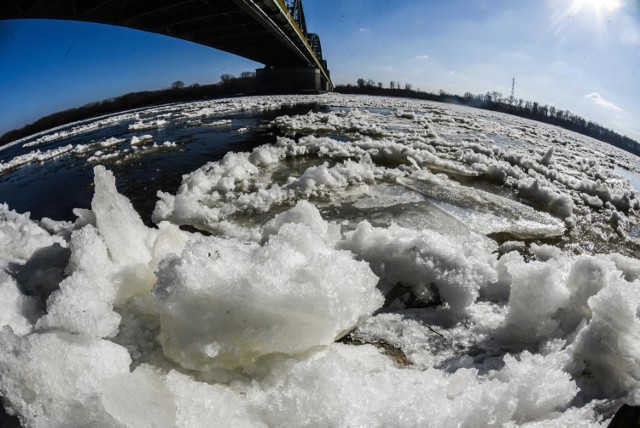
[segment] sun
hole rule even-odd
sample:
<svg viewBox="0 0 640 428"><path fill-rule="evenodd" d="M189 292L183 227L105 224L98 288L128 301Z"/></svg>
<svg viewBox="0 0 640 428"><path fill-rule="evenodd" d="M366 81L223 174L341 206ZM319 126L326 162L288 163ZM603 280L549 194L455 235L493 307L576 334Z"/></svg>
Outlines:
<svg viewBox="0 0 640 428"><path fill-rule="evenodd" d="M610 16L616 13L621 9L626 7L629 1L638 1L636 0L564 0L564 3L569 5L565 10L557 10L551 17L551 23L556 33L561 31L564 27L576 22L572 18L581 17L580 21L584 24L589 23L602 37L606 37L607 27L606 23L610 21ZM559 2L557 0L552 1Z"/></svg>
<svg viewBox="0 0 640 428"><path fill-rule="evenodd" d="M570 13L575 14L579 13L586 7L590 7L596 14L600 16L607 12L609 13L614 12L619 9L623 6L622 0L574 0L570 8Z"/></svg>

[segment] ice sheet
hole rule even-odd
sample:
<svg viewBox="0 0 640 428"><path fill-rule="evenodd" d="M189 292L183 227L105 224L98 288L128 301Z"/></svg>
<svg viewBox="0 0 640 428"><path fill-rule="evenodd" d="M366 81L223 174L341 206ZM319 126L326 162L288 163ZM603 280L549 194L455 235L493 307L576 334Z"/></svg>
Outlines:
<svg viewBox="0 0 640 428"><path fill-rule="evenodd" d="M95 194L90 211L79 210L76 224L34 220L0 205L0 393L26 427L131 426L185 427L216 426L606 426L617 403L640 404L640 320L640 260L597 248L634 249L627 227L637 222L638 200L634 190L612 170L626 155L601 144L549 126L487 112L412 100L331 95L312 97L258 97L168 105L101 119L130 125L202 120L232 111L273 109L284 104L313 101L337 108L327 113L280 117L269 125L282 135L274 146L261 146L249 153L232 153L185 176L177 194L162 193L156 209L157 227L146 227L128 200L117 192L113 174L101 166L95 169ZM108 154L152 146L153 140L143 136L69 148L92 155L100 147ZM499 147L489 135L497 133L515 143ZM65 137L53 134L35 139L44 145ZM214 235L179 229L189 223ZM594 238L607 245L585 250ZM488 236L508 235L501 245ZM74 131L79 133L94 126L90 121Z"/></svg>

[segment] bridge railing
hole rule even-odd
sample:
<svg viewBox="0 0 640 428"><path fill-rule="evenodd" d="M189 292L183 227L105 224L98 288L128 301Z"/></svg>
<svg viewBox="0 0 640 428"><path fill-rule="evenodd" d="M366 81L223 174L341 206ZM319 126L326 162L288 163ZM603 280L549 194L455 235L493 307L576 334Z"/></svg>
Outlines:
<svg viewBox="0 0 640 428"><path fill-rule="evenodd" d="M307 35L307 30L306 21L302 4L302 0L285 0L285 3L291 15L298 26L303 33L303 34Z"/></svg>

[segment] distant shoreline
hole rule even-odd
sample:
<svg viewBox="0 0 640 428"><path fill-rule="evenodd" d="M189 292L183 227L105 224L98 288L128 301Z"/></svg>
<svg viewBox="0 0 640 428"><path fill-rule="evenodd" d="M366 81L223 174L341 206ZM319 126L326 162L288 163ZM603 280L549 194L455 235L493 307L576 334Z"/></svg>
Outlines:
<svg viewBox="0 0 640 428"><path fill-rule="evenodd" d="M387 96L428 100L460 105L509 114L553 125L588 136L622 149L640 157L640 143L628 137L621 135L594 122L588 121L567 111L560 110L547 106L541 106L535 102L499 98L496 92L483 95L473 95L469 93L462 96L447 93L443 91L437 94L411 89L410 85L404 88L385 88L360 81L358 85L339 85L334 88L336 93ZM43 117L19 129L9 131L0 137L0 148L22 139L45 131L77 122L130 110L175 102L196 101L232 96L253 95L257 93L254 75L235 78L228 78L216 84L183 86L182 82L174 82L171 88L153 91L135 92L55 113Z"/></svg>
<svg viewBox="0 0 640 428"><path fill-rule="evenodd" d="M0 148L13 142L35 134L72 123L130 110L175 102L194 101L219 98L229 96L255 94L255 77L241 77L227 80L216 84L183 86L182 82L176 82L169 88L153 91L135 92L51 114L43 117L21 128L7 132L0 136Z"/></svg>
<svg viewBox="0 0 640 428"><path fill-rule="evenodd" d="M448 93L441 91L437 94L411 89L411 84L403 89L399 85L395 88L385 88L373 85L373 81L366 82L361 78L358 85L340 85L335 87L335 92L347 94L355 94L387 96L429 100L459 105L504 113L560 127L602 141L640 157L640 143L628 137L621 135L594 122L586 120L566 110L561 110L554 107L520 99L502 98L501 93L491 92L484 95L474 95L468 92L463 96Z"/></svg>

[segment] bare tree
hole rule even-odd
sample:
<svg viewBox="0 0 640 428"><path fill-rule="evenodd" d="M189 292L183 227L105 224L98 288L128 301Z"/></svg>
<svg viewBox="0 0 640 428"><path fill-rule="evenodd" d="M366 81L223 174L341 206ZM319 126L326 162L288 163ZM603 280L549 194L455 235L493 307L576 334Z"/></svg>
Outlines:
<svg viewBox="0 0 640 428"><path fill-rule="evenodd" d="M183 81L179 80L174 82L171 85L171 89L182 89L185 87L185 83Z"/></svg>
<svg viewBox="0 0 640 428"><path fill-rule="evenodd" d="M232 82L231 81L235 80L235 76L234 76L230 74L225 74L221 75L220 79L223 85L227 85Z"/></svg>

